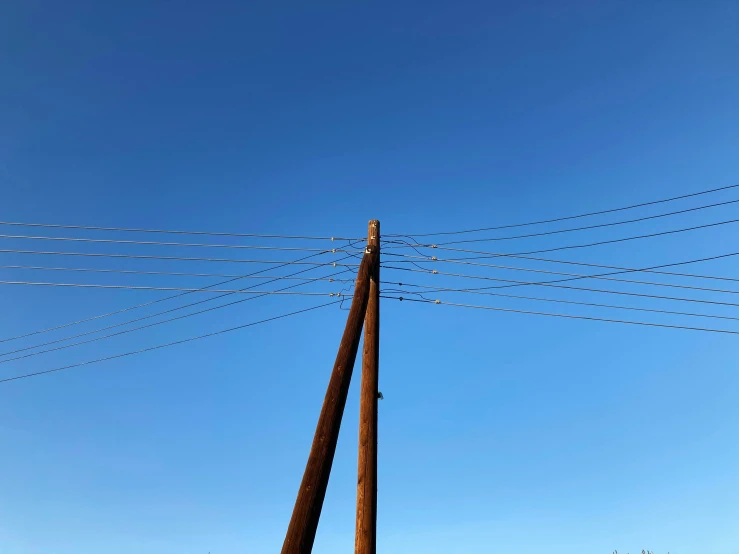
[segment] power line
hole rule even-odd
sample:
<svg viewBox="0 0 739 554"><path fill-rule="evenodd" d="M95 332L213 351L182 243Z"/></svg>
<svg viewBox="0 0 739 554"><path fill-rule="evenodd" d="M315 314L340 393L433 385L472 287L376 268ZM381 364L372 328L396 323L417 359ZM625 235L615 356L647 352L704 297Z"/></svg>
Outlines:
<svg viewBox="0 0 739 554"><path fill-rule="evenodd" d="M255 276L232 274L210 273L173 272L157 271L130 270L116 269L80 268L38 266L13 265L0 265L0 269L22 269L33 270L56 271L90 272L99 273L133 274L138 275L159 275L172 276L195 277L216 277L220 278L227 277L229 278L236 277L244 279L268 279L276 276L271 275ZM284 279L290 279L308 281L321 281L323 280L339 282L354 282L350 279L340 280L325 278L292 278L284 277Z"/></svg>
<svg viewBox="0 0 739 554"><path fill-rule="evenodd" d="M727 277L686 273L663 271L652 269L641 269L599 264L536 257L511 254L492 253L481 251L464 250L453 248L438 248L441 250L450 250L472 252L482 254L489 254L489 256L482 256L475 259L481 259L503 257L550 263L573 265L585 267L591 267L620 270L619 273L641 272L691 278L702 279L718 280L734 282L739 282L739 279ZM657 267L667 267L675 265L683 265L713 260L737 255L739 252L716 256L661 266Z"/></svg>
<svg viewBox="0 0 739 554"><path fill-rule="evenodd" d="M260 294L260 295L242 299L209 308L141 326L78 342L7 359L0 361L1 364L50 352L69 348L121 335L166 323L183 319L248 301L254 300L274 293L269 292ZM135 322L172 312L181 309L210 301L233 294L234 293L228 293L216 297L154 314L131 321L122 323L110 327L108 328L118 327ZM69 340L73 337L66 337L68 338L55 340L48 343L1 354L0 355L6 355L22 351L41 347L50 344L61 342L65 340ZM301 286L306 283L298 283L279 289L275 292L281 292L296 287ZM99 329L85 333L77 336L83 336L92 334L103 330ZM309 271L314 268L310 268L302 271Z"/></svg>
<svg viewBox="0 0 739 554"><path fill-rule="evenodd" d="M420 237L429 236L452 235L504 229L551 223L617 212L652 205L674 201L730 189L739 187L739 184L726 186L702 191L670 198L626 206L622 207L557 218L523 223L491 227L453 231L431 233L409 234L387 234L386 237Z"/></svg>
<svg viewBox="0 0 739 554"><path fill-rule="evenodd" d="M0 225L27 227L86 230L127 232L196 235L221 236L252 238L287 239L305 240L356 241L361 241L365 239L361 238L357 238L325 236L284 235L222 232L203 231L171 230L136 228L113 227L55 224L0 221Z"/></svg>
<svg viewBox="0 0 739 554"><path fill-rule="evenodd" d="M621 295L646 298L701 303L728 306L739 306L739 303L734 303L687 298L679 297L672 297L648 294L619 291L570 286L554 284L554 282L530 282L462 274L407 268L401 268L389 266L381 266L385 269L398 270L440 275L463 278L512 283L516 284L491 287L479 290L506 288L531 285L536 286L543 286L589 292Z"/></svg>
<svg viewBox="0 0 739 554"><path fill-rule="evenodd" d="M463 261L456 259L435 259L434 262L445 263L449 263L514 271L518 271L547 274L552 275L561 275L576 278L571 280L588 279L595 279L606 280L625 283L693 290L731 294L739 294L739 291L687 285L636 280L632 279L623 279L608 277L611 273L603 274L587 275L554 271L532 268L525 268L492 264L487 264L475 262ZM558 282L567 281L572 279L554 280L553 282ZM618 274L623 272L611 272Z"/></svg>
<svg viewBox="0 0 739 554"><path fill-rule="evenodd" d="M112 329L149 319L222 298L235 293L229 292L214 297L194 302L137 318L105 327L96 329L75 335L62 338L0 354L2 356L43 347L50 345ZM283 277L275 277L270 280L240 289L244 291L274 282L282 280L286 277L291 277L311 271L317 268L312 267L303 269ZM345 269L334 273L328 277L330 277L346 273L350 269ZM297 284L280 290L285 290L306 284L304 281ZM225 307L237 303L255 298L250 298L223 305L220 307ZM190 293L181 293L172 297L182 296ZM207 286L203 290L210 288L218 284ZM197 312L190 315L195 315L203 312ZM233 281L238 279L230 279Z"/></svg>
<svg viewBox="0 0 739 554"><path fill-rule="evenodd" d="M739 321L739 317L724 316L712 314L707 314L673 311L629 306L615 305L576 301L559 299L536 297L487 292L474 289L459 289L436 287L428 285L424 285L408 283L397 283L402 287L415 287L429 289L423 293L418 293L411 291L392 289L384 289L382 293L403 294L410 294L421 295L421 299L428 300L421 294L429 294L437 292L445 292L460 293L484 295L507 298L557 303L614 309L638 311L675 315L709 318Z"/></svg>
<svg viewBox="0 0 739 554"><path fill-rule="evenodd" d="M4 339L0 339L0 343L19 339L38 334L54 331L59 329L76 325L122 313L184 296L193 293L188 291L169 296L159 299L88 318L49 328ZM202 288L205 289L223 285L240 279L254 276L265 272L271 270L279 269L294 264L300 263L307 259L315 257L327 252L311 254L294 261L289 261L284 263L280 266L262 269L242 276L238 276Z"/></svg>
<svg viewBox="0 0 739 554"><path fill-rule="evenodd" d="M172 297L164 297L166 298L159 299L129 307L104 314L72 322L54 327L20 335L4 339L0 339L0 343L7 342L35 335L53 331L72 326L122 313L144 307L171 299Z"/></svg>
<svg viewBox="0 0 739 554"><path fill-rule="evenodd" d="M101 362L133 355L168 347L210 337L280 319L329 306L341 301L337 300L331 302L276 316L262 320L218 331L147 348L106 357L47 370L30 373L3 379L0 380L1 383L42 375Z"/></svg>
<svg viewBox="0 0 739 554"><path fill-rule="evenodd" d="M0 238L11 239L43 240L52 241L63 241L114 244L149 245L166 246L195 247L266 250L273 251L295 251L318 252L326 251L325 249L315 248L288 247L253 245L213 244L201 243L188 243L174 242L152 241L144 241L109 239L101 239L70 237L62 237L19 235L0 234ZM340 249L335 249L336 252L349 252L351 251ZM351 253L363 253L363 250L358 250Z"/></svg>
<svg viewBox="0 0 739 554"><path fill-rule="evenodd" d="M315 296L343 297L348 295L342 291L330 293L302 292L281 292L286 289L278 291L260 291L248 290L252 287L248 287L244 289L226 290L182 289L161 289L164 290L187 290L195 292L203 292L226 293L214 298L208 299L188 304L116 324L82 333L11 351L0 353L0 357L19 352L30 350L103 331L144 320L176 311L196 305L234 294L249 294L262 296L269 295L292 295ZM266 283L260 283L260 285L280 280L295 280L295 278L287 277L277 277ZM299 286L309 283L313 279L303 279L301 282L293 286ZM346 269L341 271L333 273L332 275L340 275L350 270ZM330 277L324 277L315 280L334 280ZM296 273L314 270L316 268L310 268ZM337 280L343 282L349 281L345 279Z"/></svg>
<svg viewBox="0 0 739 554"><path fill-rule="evenodd" d="M729 220L690 227L654 233L595 242L591 243L575 245L570 245L531 251L513 253L516 255L522 255L543 253L562 250L584 248L622 242L679 233L725 225L739 222L739 219ZM413 247L430 248L435 248L439 245L428 245L418 244ZM386 255L407 256L407 255L389 253L385 252ZM477 259L475 258L458 258L461 259ZM499 256L505 256L508 254L502 254Z"/></svg>
<svg viewBox="0 0 739 554"><path fill-rule="evenodd" d="M636 272L650 272L662 268L716 260L739 255L739 251L725 254L704 258L666 264L637 269L632 269L626 268L620 271L590 275L582 278L587 278ZM549 281L550 282L562 282L575 280L579 280L581 277L574 277L572 278ZM434 270L430 270L421 267L414 263L419 270L425 273L434 273ZM557 261L560 263L571 263L579 265L594 265L597 267L609 267L607 266L598 266L594 264L578 264L574 262ZM511 256L527 259L546 261L556 261L537 258L528 258L521 256ZM495 288L505 288L518 286L520 285L506 285ZM734 279L715 277L715 279L721 279L732 280ZM406 268L393 268L396 269L409 270ZM538 284L536 281L529 284ZM449 275L458 275L456 274L446 274ZM714 278L708 277L702 276L706 278Z"/></svg>
<svg viewBox="0 0 739 554"><path fill-rule="evenodd" d="M638 269L629 269L597 274L593 274L581 277L573 277L565 279L554 280L548 282L563 282L583 279L588 278L598 278L613 275L623 274L627 273L647 271L669 267L716 260L738 255L739 252L734 252L710 257L659 265ZM425 268L421 267L414 263L415 266L422 270L429 271ZM465 262L461 261L458 263L464 263L472 265L472 262ZM510 285L514 287L519 285Z"/></svg>
<svg viewBox="0 0 739 554"><path fill-rule="evenodd" d="M701 206L677 211L627 220L608 223L564 229L550 231L544 232L510 236L450 241L439 243L435 246L467 243L488 242L512 240L529 238L581 231L614 226L634 223L676 215L716 207L737 203L739 199L729 201ZM397 246L389 248L399 248Z"/></svg>
<svg viewBox="0 0 739 554"><path fill-rule="evenodd" d="M644 326L686 330L739 335L739 331L674 325L654 323L633 321L602 318L586 316L563 314L513 309L488 306L484 306L446 302L438 300L431 300L404 298L403 300L422 303L443 305L475 309L479 309L503 312L516 313L573 319L605 322ZM385 298L401 300L399 297L385 296L381 296Z"/></svg>
<svg viewBox="0 0 739 554"><path fill-rule="evenodd" d="M30 250L0 249L0 253L15 253L26 254L49 255L63 255L74 256L137 259L173 260L184 261L196 261L219 262L242 263L271 264L281 264L285 262L278 260L252 260L242 259L220 258L185 257L123 254L103 253L66 252L52 251L36 251ZM327 253L341 253L338 249L327 250L319 251L318 254ZM294 262L315 265L319 265L309 262ZM351 267L358 267L357 263Z"/></svg>
<svg viewBox="0 0 739 554"><path fill-rule="evenodd" d="M209 289L205 290L201 288L167 287L140 286L128 285L115 285L68 283L41 282L19 281L4 281L0 280L0 285L22 285L56 287L61 287L82 288L127 290L182 291L210 293L232 293L255 294L264 292L266 294L280 294L275 291L255 291L239 289ZM284 293L287 294L308 295L323 296L327 294L336 295L340 293L302 292L304 293ZM321 277L321 279L304 279L302 283L316 281L328 280Z"/></svg>

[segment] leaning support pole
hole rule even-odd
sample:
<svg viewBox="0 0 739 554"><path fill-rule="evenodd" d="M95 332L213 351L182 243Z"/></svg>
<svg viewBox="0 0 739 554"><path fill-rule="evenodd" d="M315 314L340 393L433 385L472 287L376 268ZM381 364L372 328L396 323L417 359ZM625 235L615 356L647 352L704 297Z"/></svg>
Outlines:
<svg viewBox="0 0 739 554"><path fill-rule="evenodd" d="M360 338L368 300L370 279L378 259L376 248L368 247L359 267L353 299L319 418L309 456L281 553L286 554L307 554L311 553L336 448L340 427Z"/></svg>

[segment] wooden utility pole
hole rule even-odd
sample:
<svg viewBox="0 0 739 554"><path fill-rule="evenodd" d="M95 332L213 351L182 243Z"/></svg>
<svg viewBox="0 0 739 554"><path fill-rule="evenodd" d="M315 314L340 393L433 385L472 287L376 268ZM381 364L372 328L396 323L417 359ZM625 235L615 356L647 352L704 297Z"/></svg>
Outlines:
<svg viewBox="0 0 739 554"><path fill-rule="evenodd" d="M370 219L368 227L368 247L376 249L379 261L374 266L370 281L368 303L365 317L360 402L359 444L355 544L355 554L376 554L377 482L378 403L379 361L380 269L379 265L380 243L380 221Z"/></svg>
<svg viewBox="0 0 739 554"><path fill-rule="evenodd" d="M312 549L328 482L335 452L342 418L359 343L368 300L371 275L380 259L373 248L368 247L359 267L353 298L346 324L324 400L307 463L281 553L286 554L310 554Z"/></svg>

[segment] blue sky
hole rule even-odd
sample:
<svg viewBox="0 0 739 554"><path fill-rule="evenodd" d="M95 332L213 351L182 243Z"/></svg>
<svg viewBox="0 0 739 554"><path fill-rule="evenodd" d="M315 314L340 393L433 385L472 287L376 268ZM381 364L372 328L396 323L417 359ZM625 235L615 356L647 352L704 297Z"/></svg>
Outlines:
<svg viewBox="0 0 739 554"><path fill-rule="evenodd" d="M109 3L10 2L0 7L0 179L3 221L362 237L369 218L380 218L384 234L419 233L511 224L605 209L737 183L739 9L734 2L382 2ZM736 337L382 300L378 551L388 553L603 553L651 550L659 554L739 554L739 417ZM0 386L0 554L277 552L282 543L346 313L329 308L202 341ZM258 301L72 349L0 365L0 377L80 362L254 321L316 304L310 297L279 297ZM156 291L64 289L6 285L0 288L0 337L13 336L161 298ZM637 268L737 251L735 224L711 229L552 254L566 260ZM359 373L353 383L314 552L325 554L351 551L353 544ZM737 218L735 205L630 225L501 243L481 243L482 250L524 251L643 234ZM96 260L2 253L2 263L236 272L232 265ZM729 321L685 319L474 297L473 304L739 329ZM1 269L0 278L203 287L203 281L64 274ZM558 298L735 315L735 308L564 292ZM613 221L738 198L730 191L551 227ZM3 249L106 251L100 247L3 239ZM737 277L739 264L731 258L681 268L696 273ZM124 236L1 226L1 233L133 238ZM383 281L409 280L411 276L383 269ZM703 292L697 298L733 301L731 296ZM118 252L153 252L120 246ZM470 285L447 279L444 286Z"/></svg>

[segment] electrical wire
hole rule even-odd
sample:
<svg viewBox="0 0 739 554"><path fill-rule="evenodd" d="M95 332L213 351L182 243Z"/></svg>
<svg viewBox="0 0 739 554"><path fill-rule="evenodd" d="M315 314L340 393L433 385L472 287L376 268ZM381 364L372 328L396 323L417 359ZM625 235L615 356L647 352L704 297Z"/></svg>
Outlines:
<svg viewBox="0 0 739 554"><path fill-rule="evenodd" d="M94 226L35 223L0 221L0 225L43 228L70 229L105 231L134 232L141 233L158 233L173 234L196 235L221 236L252 238L287 239L306 240L323 240L360 241L365 239L358 238L323 236L286 235L242 233L199 231L175 230L136 228Z"/></svg>
<svg viewBox="0 0 739 554"><path fill-rule="evenodd" d="M516 283L513 285L507 285L481 288L476 290L484 290L506 288L525 285L542 286L589 292L621 295L646 298L679 301L727 306L739 306L739 303L734 303L697 299L678 297L672 297L648 294L609 290L570 286L554 284L554 282L529 282L498 278L461 274L434 271L430 270L425 271L408 268L400 268L389 266L382 266L383 269L387 269L416 272L463 278L494 281L499 282Z"/></svg>
<svg viewBox="0 0 739 554"><path fill-rule="evenodd" d="M603 245L655 237L697 230L735 223L739 222L739 218L720 222L717 222L696 226L641 235L608 240L576 245L568 245L545 249L513 253L516 255L523 255L543 253L563 250L585 248ZM434 248L439 245L429 244L427 245L417 244L416 247ZM387 255L394 255L387 252L383 253ZM459 258L462 259L476 259L474 258Z"/></svg>
<svg viewBox="0 0 739 554"><path fill-rule="evenodd" d="M212 298L201 300L137 318L105 327L96 329L82 333L15 350L1 353L0 356L4 356L20 352L34 349L85 336L135 323L212 301L240 292L245 291L274 282L282 280L283 277L276 277L268 281L243 288L239 291L224 293ZM316 269L317 268L311 267L290 274L284 277L291 277ZM260 296L245 299L219 306L224 307L248 300L259 298ZM292 286L287 287L279 290L285 290L306 284L305 282L300 282ZM348 268L328 276L331 277L348 272ZM203 311L190 314L191 315L197 315ZM190 293L181 293L180 296L186 294ZM208 288L216 285L210 285Z"/></svg>
<svg viewBox="0 0 739 554"><path fill-rule="evenodd" d="M182 261L196 261L219 262L242 263L275 264L281 264L285 262L278 260L254 260L223 258L186 257L166 256L142 255L101 253L66 252L50 251L17 250L15 249L0 249L0 253L15 253L26 254L49 255L63 255L74 256L137 259L173 260ZM341 252L337 249L319 251L318 254L327 253L336 253ZM309 264L312 262L305 262L304 263ZM302 262L293 262L297 264ZM358 267L357 263L354 267Z"/></svg>
<svg viewBox="0 0 739 554"><path fill-rule="evenodd" d="M653 266L645 268L637 269L624 268L624 270L605 273L590 275L583 278L597 277L635 272L652 272L657 269L662 268L716 260L739 255L739 252L734 252L710 257ZM549 281L550 282L562 282L575 280L579 280L581 277L574 277L572 278ZM557 261L560 263L572 263L578 265L594 265L597 267L609 267L607 266L598 266L594 264L581 264L574 262ZM735 281L734 279L727 278L700 276L702 277L728 280ZM523 257L521 258L528 259L546 261L555 261L538 258L529 258ZM515 287L520 285L506 285L499 288ZM429 270L425 268L419 268L425 272L429 272L433 273L433 270ZM691 274L683 274L688 277ZM415 267L419 267L414 262ZM514 257L522 257L520 256L512 256Z"/></svg>
<svg viewBox="0 0 739 554"><path fill-rule="evenodd" d="M634 321L611 319L577 315L562 314L495 307L446 302L438 300L429 300L405 298L406 301L459 307L504 312L564 318L624 324L686 330L739 335L739 331L685 326ZM401 300L399 297L382 296L380 297L385 298Z"/></svg>
<svg viewBox="0 0 739 554"><path fill-rule="evenodd" d="M54 287L89 288L98 289L133 290L144 291L144 290L165 291L184 291L210 293L234 293L255 294L263 292L266 294L279 294L274 291L246 291L242 289L211 289L175 287L156 287L150 286L116 285L91 284L73 283L36 282L24 281L4 281L0 280L0 285L24 285ZM304 293L285 293L287 294L310 295L324 295L324 293L312 292L306 292ZM307 282L311 282L315 280L301 280ZM331 280L322 278L320 280ZM332 293L331 294L336 295L339 293Z"/></svg>
<svg viewBox="0 0 739 554"><path fill-rule="evenodd" d="M120 239L101 239L70 237L62 237L19 235L0 234L0 238L9 239L17 239L78 242L116 244L148 245L167 246L194 247L220 248L235 249L248 249L278 251L294 251L321 252L327 250L318 248L286 247L273 246L251 245L213 244L152 241L118 240ZM335 249L336 252L349 252L342 249ZM363 253L363 249L352 253Z"/></svg>
<svg viewBox="0 0 739 554"><path fill-rule="evenodd" d="M734 252L710 257L691 260L680 262L676 262L649 267L636 270L630 270L632 269L597 274L593 274L581 277L573 277L565 279L554 280L549 282L563 282L583 279L588 278L599 278L612 275L616 275L635 272L646 271L668 267L716 260L739 255L739 252ZM472 264L472 262L465 262L461 261L458 263L467 264ZM515 287L519 285L511 285ZM425 270L427 268L420 268Z"/></svg>
<svg viewBox="0 0 739 554"><path fill-rule="evenodd" d="M66 345L56 347L2 360L0 362L2 364L21 359L82 345L117 336L190 317L248 301L254 300L273 293L269 292L260 294L260 295L242 299L164 320L151 323L137 327ZM235 293L228 293L217 297L183 306L139 319L138 321L146 319L202 303L211 301ZM281 292L296 287L304 285L306 283L298 283L279 289L275 292ZM24 350L28 350L34 348L39 348L46 345L36 345L36 346L4 353L0 355L6 355ZM60 339L47 344L62 342L64 340L70 340L69 337L65 339ZM102 331L98 330L88 332L81 335L87 335ZM133 323L132 321L110 327L119 327L123 325Z"/></svg>
<svg viewBox="0 0 739 554"><path fill-rule="evenodd" d="M35 349L86 336L142 321L204 303L233 294L234 293L226 293L215 298L198 301L134 319L70 336L65 337L39 344L0 353L0 357ZM306 283L299 283L290 287L286 287L280 291L299 286ZM238 301L219 306L219 308L229 306L242 301ZM345 273L350 270L346 269L331 275L337 275ZM337 294L335 293L328 296L339 296L343 298L343 294ZM283 280L285 278L275 278L273 281ZM312 270L313 268L300 271L299 273ZM203 311L190 314L191 315L197 315ZM260 297L270 293L261 293ZM255 298L249 298L245 300L251 300ZM243 292L244 290L233 292Z"/></svg>
<svg viewBox="0 0 739 554"><path fill-rule="evenodd" d="M72 326L111 316L130 311L173 299L193 293L188 291L169 296L118 310L49 328L4 339L0 339L0 343L7 342ZM217 286L220 286L241 279L254 276L272 270L279 269L294 264L300 263L305 260L330 252L326 251L322 253L311 254L294 261L289 261L284 263L280 266L262 269L242 276L238 276L203 287L203 290Z"/></svg>
<svg viewBox="0 0 739 554"><path fill-rule="evenodd" d="M99 273L133 274L138 275L161 275L172 276L195 277L216 277L220 278L227 277L229 278L236 277L244 279L268 279L274 277L270 275L258 276L247 276L235 274L205 273L172 272L156 271L127 270L119 269L81 268L15 265L0 265L0 269L20 269L33 270L56 271L90 272ZM309 281L321 281L325 278L286 278L284 279L291 279ZM348 282L353 280L332 280L336 282Z"/></svg>
<svg viewBox="0 0 739 554"><path fill-rule="evenodd" d="M446 292L483 295L507 298L556 303L613 309L629 310L674 315L720 319L727 320L739 321L739 317L725 316L713 314L708 314L684 312L629 306L615 305L548 298L526 296L487 292L474 289L463 289L445 288L401 282L396 284L402 287L416 287L424 289L428 289L424 294L429 294L437 292ZM405 294L413 294L417 295L421 294L411 291L395 289L383 289L380 293Z"/></svg>
<svg viewBox="0 0 739 554"><path fill-rule="evenodd" d="M460 240L437 243L436 246L468 243L501 241L514 240L574 232L641 222L690 212L732 204L739 202L739 199L718 203L712 204L671 212L627 220L573 228L563 229L544 232L510 236ZM392 246L389 248L398 248L404 246Z"/></svg>
<svg viewBox="0 0 739 554"><path fill-rule="evenodd" d="M525 268L493 264L487 264L475 262L463 261L455 259L435 259L434 262L445 263L449 263L506 270L548 274L551 275L561 275L576 278L574 279L555 280L550 282L559 282L571 280L588 279L593 279L606 280L625 283L664 287L730 294L739 294L739 291L734 290L686 285L629 279L621 279L607 276L608 274L602 274L588 275L547 270L532 268ZM622 272L614 272L618 274Z"/></svg>
<svg viewBox="0 0 739 554"><path fill-rule="evenodd" d="M269 322L329 306L341 301L337 300L327 303L318 305L288 313L222 330L193 337L142 349L79 363L69 365L47 370L34 372L7 378L0 379L0 383L8 382L65 370L138 354L164 348L218 335Z"/></svg>
<svg viewBox="0 0 739 554"><path fill-rule="evenodd" d="M419 237L432 236L453 235L505 229L551 223L622 211L684 199L735 188L739 186L739 184L726 186L674 197L616 208L557 218L523 223L499 226L453 231L429 233L405 234L385 234L386 237Z"/></svg>
<svg viewBox="0 0 739 554"><path fill-rule="evenodd" d="M488 252L445 248L438 248L441 250L452 250L488 254L490 256L475 258L476 259L483 259L500 257L504 257L542 262L608 269L612 269L621 270L617 273L643 272L657 274L700 279L719 280L733 282L739 282L739 279L727 277L655 270L656 269L641 269L599 264L536 257L511 254L492 253ZM733 256L739 254L738 252L718 256L683 262L660 267L667 267L671 265L683 265L718 259Z"/></svg>

